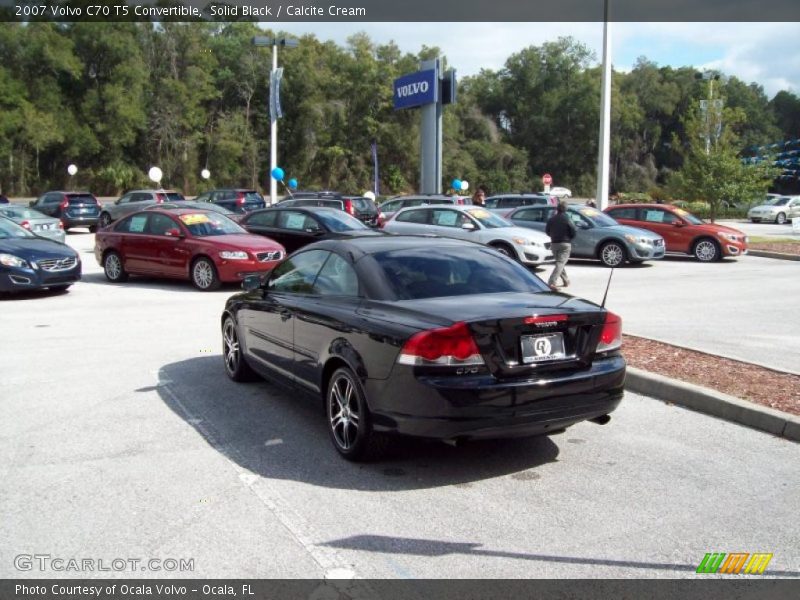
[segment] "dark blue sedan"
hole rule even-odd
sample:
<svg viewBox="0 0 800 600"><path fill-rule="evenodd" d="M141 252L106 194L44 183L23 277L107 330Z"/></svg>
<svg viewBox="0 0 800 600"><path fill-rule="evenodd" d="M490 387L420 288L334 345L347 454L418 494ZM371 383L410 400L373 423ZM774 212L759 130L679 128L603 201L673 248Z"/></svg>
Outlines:
<svg viewBox="0 0 800 600"><path fill-rule="evenodd" d="M37 236L9 219L0 216L0 292L17 292L43 288L54 290L64 290L81 278L81 262L77 252L65 244Z"/></svg>

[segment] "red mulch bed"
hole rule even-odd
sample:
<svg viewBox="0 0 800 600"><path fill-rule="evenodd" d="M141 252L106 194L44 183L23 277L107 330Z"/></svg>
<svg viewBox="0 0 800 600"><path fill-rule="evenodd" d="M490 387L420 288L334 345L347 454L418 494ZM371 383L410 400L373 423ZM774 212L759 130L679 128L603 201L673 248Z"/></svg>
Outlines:
<svg viewBox="0 0 800 600"><path fill-rule="evenodd" d="M622 351L629 365L634 367L705 387L792 414L800 415L800 376L783 373L755 365L682 348L636 336L624 335Z"/></svg>
<svg viewBox="0 0 800 600"><path fill-rule="evenodd" d="M793 242L765 242L749 243L747 248L754 250L758 250L774 252L787 254L800 255L800 241L796 242L792 241Z"/></svg>

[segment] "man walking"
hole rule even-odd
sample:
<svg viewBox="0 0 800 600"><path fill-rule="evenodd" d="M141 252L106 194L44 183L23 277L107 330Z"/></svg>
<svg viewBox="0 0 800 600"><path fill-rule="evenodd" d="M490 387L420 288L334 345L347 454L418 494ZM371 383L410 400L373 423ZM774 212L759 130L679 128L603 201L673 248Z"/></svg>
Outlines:
<svg viewBox="0 0 800 600"><path fill-rule="evenodd" d="M550 288L554 290L558 289L557 282L560 277L563 281L563 287L569 286L569 279L565 267L571 252L571 242L576 234L576 228L566 213L567 203L562 201L557 205L556 212L547 222L545 232L551 239L551 249L554 256L556 265L548 281Z"/></svg>

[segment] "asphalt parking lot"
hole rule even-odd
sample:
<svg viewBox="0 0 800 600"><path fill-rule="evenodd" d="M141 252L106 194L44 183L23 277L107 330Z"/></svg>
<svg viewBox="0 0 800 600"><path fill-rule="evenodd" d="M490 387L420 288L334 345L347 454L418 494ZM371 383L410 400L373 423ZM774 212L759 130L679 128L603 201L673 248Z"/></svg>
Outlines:
<svg viewBox="0 0 800 600"><path fill-rule="evenodd" d="M0 369L4 415L0 428L0 577L63 575L50 572L18 572L13 558L20 553L97 558L194 558L196 570L190 573L136 573L141 576L256 577L318 577L329 574L369 577L691 577L706 552L774 552L768 574L800 577L800 496L799 445L630 393L605 427L585 422L553 437L476 443L460 447L405 441L382 463L362 465L343 462L330 446L320 408L268 383L234 384L223 375L218 315L233 286L211 293L196 292L189 283L135 279L121 286L108 284L91 254L93 235L75 232L67 238L84 259L84 280L67 292L0 301L4 349ZM696 341L755 347L770 361L768 339L798 355L798 320L742 319L743 307L777 307L798 294L797 264L749 257L734 262L703 266L688 259L668 259L656 265L616 270L608 306L622 315L631 333L706 331ZM598 265L572 266L575 291L599 301L609 271ZM730 281L724 293L708 291Z"/></svg>

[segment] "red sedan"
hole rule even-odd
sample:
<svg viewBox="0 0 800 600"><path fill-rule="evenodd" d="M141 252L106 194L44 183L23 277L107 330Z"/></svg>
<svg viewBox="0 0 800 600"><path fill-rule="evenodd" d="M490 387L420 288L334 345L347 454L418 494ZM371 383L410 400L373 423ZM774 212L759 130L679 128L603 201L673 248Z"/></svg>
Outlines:
<svg viewBox="0 0 800 600"><path fill-rule="evenodd" d="M719 260L724 257L748 254L747 238L744 233L736 229L717 224L705 222L686 211L673 205L663 204L626 204L610 206L604 210L607 214L622 224L649 230L662 236L668 253L678 253L694 255L700 262L709 262Z"/></svg>
<svg viewBox="0 0 800 600"><path fill-rule="evenodd" d="M94 252L98 263L103 267L107 279L113 282L122 282L131 274L183 279L190 279L197 288L204 291L217 289L222 282L236 282L249 275L268 271L286 255L283 246L272 240L262 236L250 234L233 221L221 214L193 209L147 210L130 215L97 232Z"/></svg>

